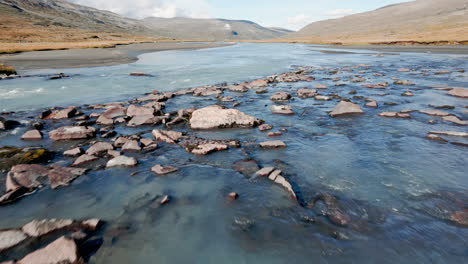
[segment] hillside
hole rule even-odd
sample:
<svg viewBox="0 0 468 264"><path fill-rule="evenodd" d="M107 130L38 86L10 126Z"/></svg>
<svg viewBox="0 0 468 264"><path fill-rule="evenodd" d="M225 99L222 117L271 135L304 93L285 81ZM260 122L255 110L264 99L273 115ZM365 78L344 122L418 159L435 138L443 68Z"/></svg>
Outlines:
<svg viewBox="0 0 468 264"><path fill-rule="evenodd" d="M428 42L464 42L468 41L468 0L417 0L415 1L392 5L369 12L353 15L341 18L312 23L295 33L290 34L285 37L289 40L303 41L321 43L332 43L336 42L347 43L386 43L411 41Z"/></svg>
<svg viewBox="0 0 468 264"><path fill-rule="evenodd" d="M209 19L177 18L161 18L151 17L143 20L142 22L149 28L157 32L163 36L172 38L181 39L221 40L252 40L276 38L290 32L280 29L271 29L263 27L253 22L244 20Z"/></svg>

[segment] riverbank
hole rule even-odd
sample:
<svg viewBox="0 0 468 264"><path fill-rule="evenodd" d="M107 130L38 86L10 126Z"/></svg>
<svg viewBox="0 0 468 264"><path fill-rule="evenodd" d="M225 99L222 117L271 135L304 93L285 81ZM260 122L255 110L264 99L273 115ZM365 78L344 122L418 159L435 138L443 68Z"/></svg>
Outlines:
<svg viewBox="0 0 468 264"><path fill-rule="evenodd" d="M199 49L211 48L231 45L233 44L223 43L179 42L158 42L156 43L142 43L126 45L119 45L114 47L106 48L73 49L67 50L36 51L0 56L0 64L4 64L12 66L19 70L41 69L46 68L50 69L65 68L71 68L107 66L130 63L134 62L138 60L137 56L146 53L159 51L176 50Z"/></svg>
<svg viewBox="0 0 468 264"><path fill-rule="evenodd" d="M311 47L330 48L334 49L349 50L368 50L382 52L402 52L425 53L450 54L468 54L468 45L445 45L441 46L431 45L409 45L411 46L403 45L317 45L313 45L312 43Z"/></svg>

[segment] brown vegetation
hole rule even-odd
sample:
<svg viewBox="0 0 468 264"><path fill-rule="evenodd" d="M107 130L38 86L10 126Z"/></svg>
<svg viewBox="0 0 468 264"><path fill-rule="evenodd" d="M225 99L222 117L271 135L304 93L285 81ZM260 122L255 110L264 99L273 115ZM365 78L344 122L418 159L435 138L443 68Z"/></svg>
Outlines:
<svg viewBox="0 0 468 264"><path fill-rule="evenodd" d="M1 64L0 65L0 75L8 75L6 76L12 75L16 75L17 73L15 69L15 68Z"/></svg>

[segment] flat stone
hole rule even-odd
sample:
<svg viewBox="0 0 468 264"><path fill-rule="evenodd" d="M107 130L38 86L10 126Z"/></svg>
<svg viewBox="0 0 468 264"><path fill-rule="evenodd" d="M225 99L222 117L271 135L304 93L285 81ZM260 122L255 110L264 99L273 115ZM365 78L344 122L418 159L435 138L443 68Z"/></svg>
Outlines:
<svg viewBox="0 0 468 264"><path fill-rule="evenodd" d="M21 187L30 188L36 188L42 185L38 178L47 176L49 170L42 166L34 164L21 164L19 165L13 166L7 175L6 186L6 192L13 191Z"/></svg>
<svg viewBox="0 0 468 264"><path fill-rule="evenodd" d="M121 117L126 115L126 109L128 108L118 105L117 106L113 106L106 110L102 115L103 116L109 119L112 119L117 117Z"/></svg>
<svg viewBox="0 0 468 264"><path fill-rule="evenodd" d="M199 129L201 130L206 129L233 128L250 128L261 124L261 121L240 111L236 109L223 109L221 106L213 105L194 111L190 119L190 125L192 129Z"/></svg>
<svg viewBox="0 0 468 264"><path fill-rule="evenodd" d="M397 80L393 82L395 83L393 84L400 85L405 85L407 86L414 85L414 83L408 80Z"/></svg>
<svg viewBox="0 0 468 264"><path fill-rule="evenodd" d="M223 93L222 89L219 88L214 86L202 86L204 87L199 87L194 89L193 94L193 96L207 96L218 95Z"/></svg>
<svg viewBox="0 0 468 264"><path fill-rule="evenodd" d="M29 254L22 259L17 262L19 264L48 264L81 263L81 259L78 253L78 248L74 240L62 236L44 248L35 251Z"/></svg>
<svg viewBox="0 0 468 264"><path fill-rule="evenodd" d="M275 179L283 172L280 170L274 170L273 173L272 171L268 177L268 179L273 180L271 181L275 181Z"/></svg>
<svg viewBox="0 0 468 264"><path fill-rule="evenodd" d="M249 83L249 86L253 89L262 88L267 86L268 85L268 81L263 79L258 79L260 80L256 80Z"/></svg>
<svg viewBox="0 0 468 264"><path fill-rule="evenodd" d="M333 110L330 114L333 117L344 115L356 114L360 114L364 113L362 109L359 106L359 105L349 102L345 101L341 101Z"/></svg>
<svg viewBox="0 0 468 264"><path fill-rule="evenodd" d="M315 84L314 87L316 89L327 89L328 87L326 85L320 84Z"/></svg>
<svg viewBox="0 0 468 264"><path fill-rule="evenodd" d="M27 237L21 230L0 230L0 252L5 251L3 250L9 249L19 244L28 238Z"/></svg>
<svg viewBox="0 0 468 264"><path fill-rule="evenodd" d="M169 166L168 167L164 167L160 165L155 165L155 166L151 168L151 171L159 175L163 175L167 174L172 173L178 170L177 168Z"/></svg>
<svg viewBox="0 0 468 264"><path fill-rule="evenodd" d="M75 107L69 107L64 109L55 111L49 114L48 116L44 117L44 119L52 119L56 120L61 119L67 119L73 117L74 117L77 112L77 108Z"/></svg>
<svg viewBox="0 0 468 264"><path fill-rule="evenodd" d="M445 121L451 122L456 124L459 125L463 125L461 126L468 125L468 121L466 121L462 120L455 116L444 116L443 119Z"/></svg>
<svg viewBox="0 0 468 264"><path fill-rule="evenodd" d="M199 145L193 149L191 151L192 154L201 155L206 155L213 152L218 151L226 150L228 149L228 145L223 144L219 143L205 143L207 144L203 144Z"/></svg>
<svg viewBox="0 0 468 264"><path fill-rule="evenodd" d="M86 173L87 169L78 168L74 168L60 167L56 166L51 169L48 173L48 175L52 190L53 189L55 189L61 186L67 186L74 180L78 177Z"/></svg>
<svg viewBox="0 0 468 264"><path fill-rule="evenodd" d="M316 95L314 98L315 100L322 101L328 101L332 100L332 98L327 96L320 95Z"/></svg>
<svg viewBox="0 0 468 264"><path fill-rule="evenodd" d="M401 94L403 96L413 96L413 93L410 91L406 91Z"/></svg>
<svg viewBox="0 0 468 264"><path fill-rule="evenodd" d="M155 110L153 107L138 106L134 105L130 105L127 109L127 113L126 111L127 116L133 117L136 116L154 116Z"/></svg>
<svg viewBox="0 0 468 264"><path fill-rule="evenodd" d="M468 98L468 89L466 88L455 88L451 90L446 94L453 96L464 98Z"/></svg>
<svg viewBox="0 0 468 264"><path fill-rule="evenodd" d="M442 135L452 136L463 137L468 137L468 133L466 132L449 131L430 131L429 134Z"/></svg>
<svg viewBox="0 0 468 264"><path fill-rule="evenodd" d="M122 147L122 152L137 152L141 150L141 148L138 141L136 140L128 140Z"/></svg>
<svg viewBox="0 0 468 264"><path fill-rule="evenodd" d="M418 111L421 113L433 116L448 116L452 114L449 113L444 111L436 110L420 110L422 111Z"/></svg>
<svg viewBox="0 0 468 264"><path fill-rule="evenodd" d="M136 166L138 162L137 161L136 159L132 157L122 156L118 156L108 161L107 165L106 166L107 168L122 167L132 167Z"/></svg>
<svg viewBox="0 0 468 264"><path fill-rule="evenodd" d="M84 154L77 158L72 165L73 166L78 166L82 165L95 161L99 159L97 156Z"/></svg>
<svg viewBox="0 0 468 264"><path fill-rule="evenodd" d="M153 129L152 134L158 142L159 141L163 141L167 143L174 144L181 138L183 134L180 132L175 131L159 130L154 130Z"/></svg>
<svg viewBox="0 0 468 264"><path fill-rule="evenodd" d="M124 137L120 136L122 137L118 137L113 143L114 146L118 148L121 147L130 140L128 137Z"/></svg>
<svg viewBox="0 0 468 264"><path fill-rule="evenodd" d="M114 120L111 118L109 118L103 115L102 115L96 120L96 124L103 125L112 125L114 124Z"/></svg>
<svg viewBox="0 0 468 264"><path fill-rule="evenodd" d="M278 140L274 140L276 141L270 141L262 142L258 145L262 148L270 149L277 148L284 148L288 146L284 143L285 142Z"/></svg>
<svg viewBox="0 0 468 264"><path fill-rule="evenodd" d="M248 85L240 84L238 85L231 85L227 86L227 89L233 92L246 92L250 89L246 86Z"/></svg>
<svg viewBox="0 0 468 264"><path fill-rule="evenodd" d="M98 142L94 144L89 148L87 149L86 154L89 155L97 155L104 154L109 150L113 150L114 148L111 143L105 142Z"/></svg>
<svg viewBox="0 0 468 264"><path fill-rule="evenodd" d="M287 105L273 105L270 107L273 114L293 115L294 115L294 111L293 111L291 106Z"/></svg>
<svg viewBox="0 0 468 264"><path fill-rule="evenodd" d="M80 147L76 147L76 148L71 149L64 152L64 156L75 157L80 155L84 152L83 151Z"/></svg>
<svg viewBox="0 0 468 264"><path fill-rule="evenodd" d="M51 232L65 228L70 226L73 224L73 220L69 219L45 219L43 220L34 220L30 222L22 227L22 231L29 236L34 237L39 237L47 234Z"/></svg>
<svg viewBox="0 0 468 264"><path fill-rule="evenodd" d="M393 118L409 118L411 117L410 114L406 113L394 112L383 112L378 115L382 117Z"/></svg>
<svg viewBox="0 0 468 264"><path fill-rule="evenodd" d="M297 199L296 195L292 187L292 186L283 176L279 175L275 178L274 182L279 185L286 189L294 199Z"/></svg>
<svg viewBox="0 0 468 264"><path fill-rule="evenodd" d="M21 139L24 140L41 140L42 138L42 134L39 130L33 129L35 130L30 130L26 132L26 133L22 135Z"/></svg>
<svg viewBox="0 0 468 264"><path fill-rule="evenodd" d="M377 108L378 106L378 105L377 101L373 100L365 104L366 107Z"/></svg>
<svg viewBox="0 0 468 264"><path fill-rule="evenodd" d="M156 125L161 123L163 119L160 117L155 116L151 115L137 115L128 121L127 126L131 127L135 127L145 125Z"/></svg>
<svg viewBox="0 0 468 264"><path fill-rule="evenodd" d="M80 126L64 126L50 132L49 131L49 136L52 140L57 141L66 140L70 140L87 139L95 137L96 129L92 127Z"/></svg>

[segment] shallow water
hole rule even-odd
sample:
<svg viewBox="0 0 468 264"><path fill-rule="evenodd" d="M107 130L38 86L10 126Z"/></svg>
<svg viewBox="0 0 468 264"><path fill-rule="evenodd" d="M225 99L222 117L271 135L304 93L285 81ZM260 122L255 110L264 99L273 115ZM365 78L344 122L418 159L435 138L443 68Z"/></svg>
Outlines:
<svg viewBox="0 0 468 264"><path fill-rule="evenodd" d="M306 65L326 68L311 73L317 80L311 83L281 83L269 88L269 93L257 95L253 90L243 94L224 92L242 103L237 109L264 120L276 130L283 128L289 130L277 139L286 141L288 148L280 150L262 150L250 143L269 140L265 133L254 129L221 130L204 132L192 131L182 124L177 129L203 138L224 139L239 139L243 147L199 157L187 153L180 147L161 143L156 151L144 154L132 154L141 162L135 169L94 170L79 178L69 187L52 190L45 188L13 204L0 207L0 229L19 226L33 219L54 218L84 219L96 216L108 222L103 231L104 245L91 259L92 263L286 263L464 263L468 258L468 229L449 221L447 214L454 204L453 196L465 203L456 208L468 208L467 147L450 144L442 144L424 138L429 131L440 130L467 131L466 127L454 125L420 113L412 113L412 119L393 119L378 117L378 113L388 111L432 109L427 104L456 106L454 110L444 110L466 120L467 99L456 98L429 87L435 85L467 87L468 74L454 71L468 68L467 56L460 55L406 53L377 57L375 52L359 51L345 54L313 51L306 45L276 44L240 44L235 46L195 51L172 51L144 54L137 63L108 67L31 71L21 73L32 77L0 82L0 111L18 111L12 118L28 121L41 109L49 107L103 103L131 99L153 90L168 91L208 84L247 81L290 70L293 65ZM366 108L364 99L351 99L363 107L365 115L331 118L326 113L336 105L337 100L324 102L296 97L296 88L311 87L317 83L328 85L329 89L320 92L324 94L337 93L346 98L353 98L348 93L354 89L361 96L379 101L379 109ZM286 191L262 178L248 178L232 169L232 163L246 158L253 159L262 167L271 165L282 169L284 174L293 184L300 202L290 198ZM334 225L310 206L316 193L328 192L338 197L341 206L351 217L353 223L346 227ZM67 149L76 143L21 142L18 138L28 128L20 127L14 131L0 133L0 146L15 146L40 145L59 152ZM289 92L296 98L289 103L297 113L293 116L272 115L269 110L271 94L280 90ZM198 108L219 102L213 97L194 97L187 95L168 100L165 113L184 108ZM416 85L411 87L391 85L385 90L361 88L362 83L349 83L346 78L355 75L363 75L367 83L393 82L392 77L414 81ZM171 165L180 168L178 172L164 176L155 176L148 170L156 164ZM115 130L124 135L147 130L143 137L150 137L151 126L133 129L119 127ZM168 193L173 200L163 208L153 206L155 200ZM68 73L72 78L51 81L41 74ZM328 71L360 64L370 65L332 75ZM239 192L240 198L232 203L224 198L231 191ZM147 72L155 77L129 77L128 72ZM341 77L345 86L336 87L327 77ZM47 122L45 132L64 123ZM69 165L73 160L57 155L52 162L63 160ZM399 96L405 90L413 90L414 97ZM439 70L452 70L452 74L434 75ZM398 68L411 68L417 71L400 73ZM467 143L465 138L446 138L452 141ZM377 72L387 74L382 77L371 76ZM314 222L306 221L307 217L315 218ZM114 229L125 229L116 235ZM393 107L384 102L396 102ZM4 174L0 174L3 188ZM421 75L426 69L429 75Z"/></svg>

